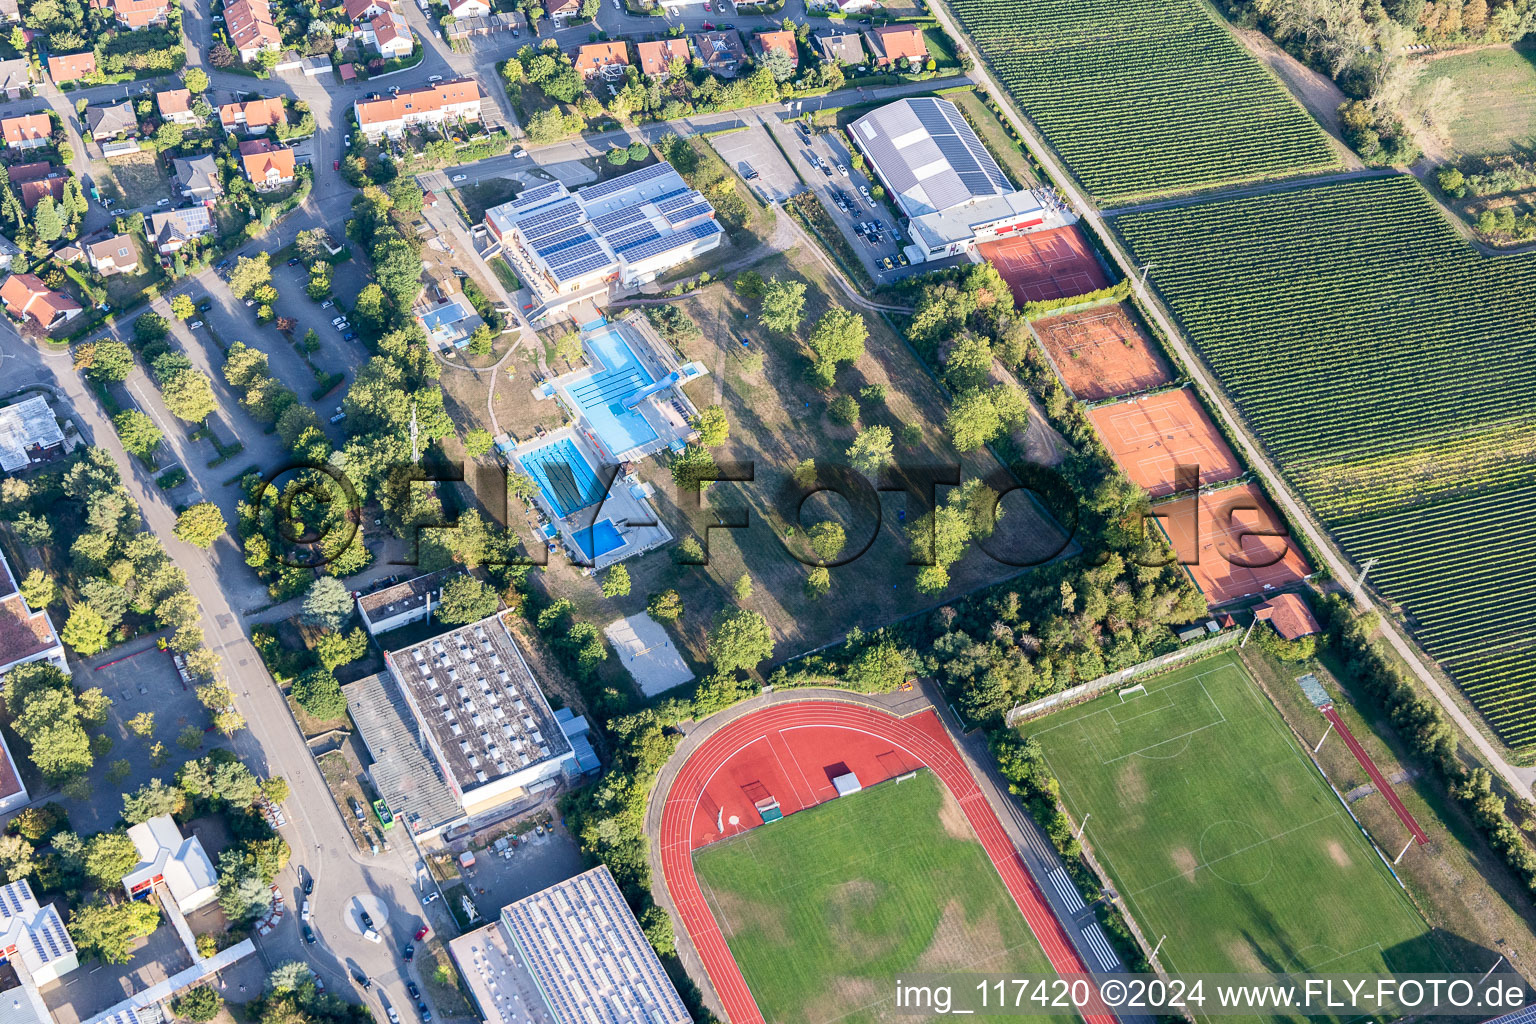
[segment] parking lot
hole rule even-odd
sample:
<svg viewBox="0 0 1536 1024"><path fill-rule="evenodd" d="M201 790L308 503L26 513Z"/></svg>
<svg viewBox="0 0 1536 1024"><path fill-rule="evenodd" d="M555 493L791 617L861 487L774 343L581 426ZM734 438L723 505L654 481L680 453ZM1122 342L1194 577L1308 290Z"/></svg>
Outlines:
<svg viewBox="0 0 1536 1024"><path fill-rule="evenodd" d="M836 223L875 281L886 282L905 275L899 260L906 241L898 235L898 225L892 223L888 209L870 198L867 190L874 184L871 178L852 168L849 153L839 138L829 131L812 136L795 123L778 122L770 126L784 149L796 162L801 175L818 195L832 220ZM887 256L891 261L890 270L882 265Z"/></svg>
<svg viewBox="0 0 1536 1024"><path fill-rule="evenodd" d="M760 124L711 138L710 143L722 159L765 200L782 200L800 190L800 181L768 133L768 129Z"/></svg>

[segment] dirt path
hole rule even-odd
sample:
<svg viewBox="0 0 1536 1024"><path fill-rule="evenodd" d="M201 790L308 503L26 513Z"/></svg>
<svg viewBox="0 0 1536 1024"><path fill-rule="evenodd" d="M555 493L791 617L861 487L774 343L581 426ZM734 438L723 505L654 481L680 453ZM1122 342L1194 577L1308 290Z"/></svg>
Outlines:
<svg viewBox="0 0 1536 1024"><path fill-rule="evenodd" d="M1343 140L1338 108L1347 98L1330 78L1306 66L1287 53L1275 42L1258 30L1242 29L1234 26L1231 30L1236 38L1278 76L1292 94L1308 111L1333 140L1337 152L1346 168L1357 169L1365 166Z"/></svg>

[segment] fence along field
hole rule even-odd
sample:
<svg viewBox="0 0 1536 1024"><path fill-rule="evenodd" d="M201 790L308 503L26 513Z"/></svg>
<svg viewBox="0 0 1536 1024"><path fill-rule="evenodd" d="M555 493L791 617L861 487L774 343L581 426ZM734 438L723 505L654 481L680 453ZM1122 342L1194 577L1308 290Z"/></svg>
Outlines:
<svg viewBox="0 0 1536 1024"><path fill-rule="evenodd" d="M1536 599L1529 544L1536 518L1536 392L1536 254L1484 257L1457 236L1415 180L1405 175L1130 215L1113 221L1139 262L1156 262L1150 279L1282 469L1357 564L1376 557L1370 580L1401 609L1420 642L1450 672L1504 741L1515 746L1536 742L1536 640L1529 628L1529 611Z"/></svg>
<svg viewBox="0 0 1536 1024"><path fill-rule="evenodd" d="M1200 0L1031 0L1027 3L1001 3L996 0L947 0L994 73L1090 193L1103 204L1123 203L1218 186L1337 168L1339 159L1325 133L1262 64L1250 55Z"/></svg>

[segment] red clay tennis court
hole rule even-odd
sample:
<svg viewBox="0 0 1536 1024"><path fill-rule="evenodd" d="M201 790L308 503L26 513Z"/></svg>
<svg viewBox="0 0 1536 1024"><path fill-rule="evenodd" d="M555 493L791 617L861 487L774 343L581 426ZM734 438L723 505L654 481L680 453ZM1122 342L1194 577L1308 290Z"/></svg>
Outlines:
<svg viewBox="0 0 1536 1024"><path fill-rule="evenodd" d="M1173 378L1166 363L1135 324L1122 304L1114 304L1084 311L1035 321L1033 328L1053 360L1065 384L1077 398L1087 401L1096 401L1146 389L1170 382Z"/></svg>
<svg viewBox="0 0 1536 1024"><path fill-rule="evenodd" d="M1302 581L1311 570L1277 514L1256 485L1246 484L1214 492L1187 496L1156 506L1158 522L1170 540L1177 558L1213 607L1243 598L1262 595Z"/></svg>
<svg viewBox="0 0 1536 1024"><path fill-rule="evenodd" d="M789 814L835 797L832 779L851 770L863 785L871 785L926 765L955 799L1057 973L1085 975L1087 970L932 709L904 718L866 705L824 700L807 700L768 705L725 724L685 760L665 796L658 840L664 880L675 907L732 1024L764 1024L763 1017L704 895L693 869L693 850L763 823L763 812ZM1108 1012L1086 1014L1089 1024L1117 1024Z"/></svg>
<svg viewBox="0 0 1536 1024"><path fill-rule="evenodd" d="M1187 481L1182 488L1176 485L1176 469L1181 466L1197 468L1199 484L1204 485L1235 479L1244 471L1210 418L1187 387L1093 408L1088 414L1114 458L1131 480L1154 497L1162 497L1192 486Z"/></svg>
<svg viewBox="0 0 1536 1024"><path fill-rule="evenodd" d="M1085 237L1075 225L1065 227L1017 234L1002 240L980 243L977 248L982 258L992 262L1011 289L1018 303L1076 296L1107 287L1109 282Z"/></svg>

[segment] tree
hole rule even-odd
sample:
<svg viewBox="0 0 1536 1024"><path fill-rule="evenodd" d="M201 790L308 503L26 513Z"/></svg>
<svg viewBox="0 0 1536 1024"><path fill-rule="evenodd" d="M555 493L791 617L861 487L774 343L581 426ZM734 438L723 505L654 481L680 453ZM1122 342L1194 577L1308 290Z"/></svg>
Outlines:
<svg viewBox="0 0 1536 1024"><path fill-rule="evenodd" d="M131 900L115 904L99 898L94 902L78 909L71 916L70 933L80 951L111 964L129 963L135 942L152 934L159 924L160 911L154 902ZM112 883L121 883L121 874Z"/></svg>
<svg viewBox="0 0 1536 1024"><path fill-rule="evenodd" d="M893 440L890 428L883 425L875 425L860 431L846 453L853 467L867 475L873 475L885 466L891 459L893 452Z"/></svg>
<svg viewBox="0 0 1536 1024"><path fill-rule="evenodd" d="M490 355L493 350L495 334L487 323L480 323L475 328L471 335L466 347L471 354L481 356Z"/></svg>
<svg viewBox="0 0 1536 1024"><path fill-rule="evenodd" d="M653 618L662 622L676 621L683 613L683 606L681 598L677 591L672 588L652 595L647 604L647 612Z"/></svg>
<svg viewBox="0 0 1536 1024"><path fill-rule="evenodd" d="M113 424L126 451L135 456L148 461L163 439L163 434L148 415L136 409L130 409L122 412L113 418Z"/></svg>
<svg viewBox="0 0 1536 1024"><path fill-rule="evenodd" d="M34 611L44 609L57 599L58 589L53 580L38 569L31 569L20 585L20 593L28 607Z"/></svg>
<svg viewBox="0 0 1536 1024"><path fill-rule="evenodd" d="M186 794L179 788L165 784L161 779L155 777L135 792L123 796L123 817L131 826L162 815L175 815L181 813L186 803Z"/></svg>
<svg viewBox="0 0 1536 1024"><path fill-rule="evenodd" d="M219 887L219 904L231 922L242 922L254 918L271 907L271 890L262 878L255 858L237 849L226 849L220 853L218 865Z"/></svg>
<svg viewBox="0 0 1536 1024"><path fill-rule="evenodd" d="M770 329L790 334L798 328L803 318L806 286L802 280L781 280L776 277L770 280L764 292L759 317L762 323Z"/></svg>
<svg viewBox="0 0 1536 1024"><path fill-rule="evenodd" d="M324 576L315 580L309 587L301 607L300 618L308 624L338 631L352 613L353 599L349 590L339 579L331 576Z"/></svg>
<svg viewBox="0 0 1536 1024"><path fill-rule="evenodd" d="M623 166L629 162L629 157L627 147L616 147L606 152L606 158L609 164L613 166Z"/></svg>
<svg viewBox="0 0 1536 1024"><path fill-rule="evenodd" d="M56 203L52 196L45 195L39 201L33 212L33 229L39 241L46 243L58 240L63 234L65 226L64 220Z"/></svg>
<svg viewBox="0 0 1536 1024"><path fill-rule="evenodd" d="M171 1003L172 1012L179 1018L199 1024L212 1019L217 1015L223 1004L222 998L208 985L198 985L173 999Z"/></svg>
<svg viewBox="0 0 1536 1024"><path fill-rule="evenodd" d="M824 566L817 566L810 569L804 585L805 593L809 600L820 600L830 589L831 582L829 570Z"/></svg>
<svg viewBox="0 0 1536 1024"><path fill-rule="evenodd" d="M201 372L191 369L183 369L160 381L162 396L167 408L179 418L189 422L197 423L207 418L215 410L217 403L208 377Z"/></svg>
<svg viewBox="0 0 1536 1024"><path fill-rule="evenodd" d="M821 563L829 563L835 560L846 544L846 537L844 529L838 522L830 520L822 520L813 525L808 532L809 544Z"/></svg>
<svg viewBox="0 0 1536 1024"><path fill-rule="evenodd" d="M178 516L174 530L175 537L204 549L210 548L215 540L227 530L227 524L217 504L205 501L190 506Z"/></svg>
<svg viewBox="0 0 1536 1024"><path fill-rule="evenodd" d="M196 315L196 307L189 295L179 294L172 298L170 305L173 315L182 320L190 320Z"/></svg>
<svg viewBox="0 0 1536 1024"><path fill-rule="evenodd" d="M853 362L863 355L868 332L862 316L846 309L835 307L828 310L818 321L807 343L815 354L814 375L823 386L830 386L839 364Z"/></svg>
<svg viewBox="0 0 1536 1024"><path fill-rule="evenodd" d="M324 669L330 672L343 665L352 663L365 655L367 651L367 634L358 626L347 632L324 632L316 639L314 650L317 658Z"/></svg>
<svg viewBox="0 0 1536 1024"><path fill-rule="evenodd" d="M206 73L199 68L193 67L183 70L183 81L186 88L194 95L206 92L209 86L209 79Z"/></svg>
<svg viewBox="0 0 1536 1024"><path fill-rule="evenodd" d="M674 482L680 491L703 490L709 480L715 473L717 468L712 456L707 449L695 444L688 444L683 451L673 456L671 466Z"/></svg>
<svg viewBox="0 0 1536 1024"><path fill-rule="evenodd" d="M118 341L104 340L81 345L76 354L76 368L84 368L87 378L102 383L114 383L124 381L134 367L134 359L131 351L125 343Z"/></svg>
<svg viewBox="0 0 1536 1024"><path fill-rule="evenodd" d="M846 426L851 425L858 421L859 415L859 409L856 401L851 395L840 395L830 403L828 412L831 419L838 424ZM818 383L827 385L832 382L818 377Z"/></svg>
<svg viewBox="0 0 1536 1024"><path fill-rule="evenodd" d="M615 564L610 567L605 575L601 585L601 589L604 596L610 598L628 595L631 591L631 580L627 569L621 564Z"/></svg>
<svg viewBox="0 0 1536 1024"><path fill-rule="evenodd" d="M753 583L749 573L743 572L733 584L733 594L737 602L743 602L750 598L753 591Z"/></svg>
<svg viewBox="0 0 1536 1024"><path fill-rule="evenodd" d="M130 718L126 724L130 731L141 738L148 738L153 735L155 722L154 712L143 711Z"/></svg>
<svg viewBox="0 0 1536 1024"><path fill-rule="evenodd" d="M401 175L390 185L389 194L395 209L408 213L421 212L424 204L424 191L412 175Z"/></svg>
<svg viewBox="0 0 1536 1024"><path fill-rule="evenodd" d="M229 289L237 298L244 299L252 296L258 287L269 284L271 279L270 257L266 252L253 257L241 256L230 272L228 280Z"/></svg>
<svg viewBox="0 0 1536 1024"><path fill-rule="evenodd" d="M738 670L751 671L762 661L772 655L773 642L767 621L760 613L745 608L719 614L707 637L707 652L717 672L728 673Z"/></svg>
<svg viewBox="0 0 1536 1024"><path fill-rule="evenodd" d="M302 673L293 683L292 695L296 703L310 716L323 720L341 719L346 713L346 700L339 683L331 672L323 668L315 668Z"/></svg>
<svg viewBox="0 0 1536 1024"><path fill-rule="evenodd" d="M762 55L762 63L769 71L776 82L785 82L793 78L796 68L795 60L784 48L774 47Z"/></svg>
<svg viewBox="0 0 1536 1024"><path fill-rule="evenodd" d="M500 606L499 598L492 588L474 576L467 573L461 573L452 577L444 584L438 610L439 621L446 625L455 626L478 621L494 614Z"/></svg>
<svg viewBox="0 0 1536 1024"><path fill-rule="evenodd" d="M0 876L7 882L16 881L32 873L35 868L32 844L20 835L0 835Z"/></svg>
<svg viewBox="0 0 1536 1024"><path fill-rule="evenodd" d="M724 409L718 405L711 405L702 410L691 425L700 432L700 443L709 448L719 447L725 443L729 434L729 424Z"/></svg>
<svg viewBox="0 0 1536 1024"><path fill-rule="evenodd" d="M101 615L86 602L74 606L64 627L59 634L61 640L81 656L89 656L99 653L107 648L110 642L108 626Z"/></svg>
<svg viewBox="0 0 1536 1024"><path fill-rule="evenodd" d="M146 312L138 317L134 322L133 328L135 339L141 347L159 341L163 341L169 336L170 328L169 322L158 314L151 312Z"/></svg>
<svg viewBox="0 0 1536 1024"><path fill-rule="evenodd" d="M113 830L96 834L86 841L84 849L84 869L88 878L100 888L107 889L120 885L122 879L139 861L138 849L124 830Z"/></svg>
<svg viewBox="0 0 1536 1024"><path fill-rule="evenodd" d="M472 458L478 458L490 451L494 444L493 436L482 428L475 427L468 430L465 435L464 444L466 455Z"/></svg>
<svg viewBox="0 0 1536 1024"><path fill-rule="evenodd" d="M645 159L650 156L650 147L644 142L638 140L629 144L628 149L628 155L631 162L637 162Z"/></svg>

